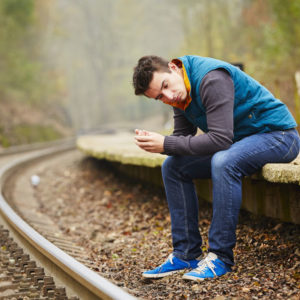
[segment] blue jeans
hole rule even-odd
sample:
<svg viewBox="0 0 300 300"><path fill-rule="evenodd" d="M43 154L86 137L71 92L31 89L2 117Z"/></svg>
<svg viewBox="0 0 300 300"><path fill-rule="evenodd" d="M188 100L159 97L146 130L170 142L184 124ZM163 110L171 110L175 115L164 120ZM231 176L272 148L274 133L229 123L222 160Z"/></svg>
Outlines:
<svg viewBox="0 0 300 300"><path fill-rule="evenodd" d="M211 178L213 189L213 216L209 232L209 251L214 252L221 260L230 265L234 265L233 251L236 241L235 231L242 199L242 178L256 172L267 163L287 163L296 158L299 152L300 142L298 132L294 129L283 131L277 131L252 135L235 143L226 150L218 152L211 156L169 156L162 165L162 173L171 219L171 225L174 254L177 258L188 260L193 259L202 254L201 246L202 242L198 224L198 201L193 181L197 178Z"/></svg>

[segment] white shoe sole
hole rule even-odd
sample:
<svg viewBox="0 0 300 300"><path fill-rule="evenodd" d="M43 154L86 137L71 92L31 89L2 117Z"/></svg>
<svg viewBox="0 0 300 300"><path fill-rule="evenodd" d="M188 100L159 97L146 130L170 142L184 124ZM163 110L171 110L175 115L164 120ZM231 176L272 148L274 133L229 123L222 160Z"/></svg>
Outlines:
<svg viewBox="0 0 300 300"><path fill-rule="evenodd" d="M175 271L167 272L163 273L153 274L146 274L142 273L142 276L146 278L160 278L171 275L178 272L182 271L184 270L177 270Z"/></svg>
<svg viewBox="0 0 300 300"><path fill-rule="evenodd" d="M187 275L183 275L183 277L181 278L188 280L199 281L197 282L202 281L205 279L203 278L198 278L194 276Z"/></svg>

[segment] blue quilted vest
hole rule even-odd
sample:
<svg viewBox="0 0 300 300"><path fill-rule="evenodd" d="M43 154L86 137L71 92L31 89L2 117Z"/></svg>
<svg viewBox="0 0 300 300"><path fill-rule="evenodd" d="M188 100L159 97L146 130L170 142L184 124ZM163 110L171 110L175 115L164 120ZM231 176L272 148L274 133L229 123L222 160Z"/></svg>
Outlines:
<svg viewBox="0 0 300 300"><path fill-rule="evenodd" d="M234 142L252 134L268 132L278 130L285 130L291 128L295 128L297 125L294 119L285 104L276 98L263 86L238 68L226 62L215 59L196 56L184 56L178 58L184 65L191 85L191 89L190 93L192 100L188 107L183 112L184 116L192 123L203 131L208 132L205 107L203 106L199 90L202 79L209 71L220 68L226 69L230 74L234 84L235 93L234 106Z"/></svg>

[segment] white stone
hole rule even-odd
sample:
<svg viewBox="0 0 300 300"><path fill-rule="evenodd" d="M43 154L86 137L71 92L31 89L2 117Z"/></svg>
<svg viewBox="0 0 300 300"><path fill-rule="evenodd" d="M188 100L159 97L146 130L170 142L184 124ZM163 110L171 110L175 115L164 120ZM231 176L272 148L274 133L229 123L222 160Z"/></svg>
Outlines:
<svg viewBox="0 0 300 300"><path fill-rule="evenodd" d="M31 178L31 183L33 186L37 186L40 182L40 177L37 175L32 175Z"/></svg>

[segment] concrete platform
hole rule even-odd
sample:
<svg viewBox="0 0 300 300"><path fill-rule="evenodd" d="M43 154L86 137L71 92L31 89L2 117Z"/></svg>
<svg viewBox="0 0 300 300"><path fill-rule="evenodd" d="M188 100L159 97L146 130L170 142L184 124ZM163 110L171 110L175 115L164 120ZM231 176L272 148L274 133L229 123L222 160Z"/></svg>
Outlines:
<svg viewBox="0 0 300 300"><path fill-rule="evenodd" d="M140 149L134 142L134 135L126 132L114 135L96 135L82 136L78 138L76 143L78 149L87 154L100 159L105 159L109 161L119 162L123 164L130 164L140 166L150 167L154 167L161 166L166 157L165 155L148 153Z"/></svg>
<svg viewBox="0 0 300 300"><path fill-rule="evenodd" d="M266 164L259 173L255 174L250 177L246 177L243 181L243 199L242 208L257 214L261 214L272 217L279 218L284 221L300 224L300 154L294 161L288 164ZM156 185L162 185L160 170L162 164L166 157L165 155L148 153L137 147L134 143L134 135L127 133L120 133L115 135L96 135L82 136L77 138L77 148L87 155L100 159L104 159L111 162L113 167L126 175L145 180ZM211 180L197 180L196 183L199 198L212 202Z"/></svg>

